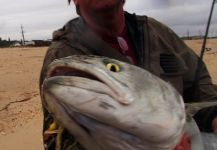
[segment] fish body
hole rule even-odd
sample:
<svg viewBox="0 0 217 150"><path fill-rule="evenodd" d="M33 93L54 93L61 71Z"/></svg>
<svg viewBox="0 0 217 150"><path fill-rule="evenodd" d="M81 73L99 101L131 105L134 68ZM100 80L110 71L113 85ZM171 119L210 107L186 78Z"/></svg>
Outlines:
<svg viewBox="0 0 217 150"><path fill-rule="evenodd" d="M168 83L164 81L147 71L141 68L109 58L96 56L70 56L53 61L49 66L46 78L43 83L42 88L42 101L47 108L54 116L58 123L67 129L86 149L95 150L172 150L180 140L185 128L186 123L185 106L181 95Z"/></svg>

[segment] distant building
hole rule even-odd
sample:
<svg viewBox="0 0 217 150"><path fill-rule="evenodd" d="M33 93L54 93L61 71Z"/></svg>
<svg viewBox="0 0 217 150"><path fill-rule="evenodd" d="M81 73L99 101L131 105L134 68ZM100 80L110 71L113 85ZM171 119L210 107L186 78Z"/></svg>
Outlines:
<svg viewBox="0 0 217 150"><path fill-rule="evenodd" d="M23 46L19 43L21 42L15 42L10 46L14 47L18 47Z"/></svg>
<svg viewBox="0 0 217 150"><path fill-rule="evenodd" d="M25 46L35 46L35 42L33 41L25 41Z"/></svg>
<svg viewBox="0 0 217 150"><path fill-rule="evenodd" d="M45 41L43 40L32 40L35 42L35 46L50 46L51 42L50 40Z"/></svg>
<svg viewBox="0 0 217 150"><path fill-rule="evenodd" d="M51 42L50 40L45 40L47 41L41 40L35 40L29 41L25 41L25 45L22 45L23 41L22 43L22 39L21 41L14 40L14 41L1 40L0 43L0 47L15 47L28 46L37 47L50 46Z"/></svg>

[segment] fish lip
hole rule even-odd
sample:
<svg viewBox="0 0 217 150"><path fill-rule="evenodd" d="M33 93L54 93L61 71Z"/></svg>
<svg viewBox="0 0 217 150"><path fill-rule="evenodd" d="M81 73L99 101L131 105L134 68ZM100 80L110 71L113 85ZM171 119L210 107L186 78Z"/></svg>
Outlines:
<svg viewBox="0 0 217 150"><path fill-rule="evenodd" d="M64 111L70 119L80 127L85 133L89 135L94 134L95 131L96 133L98 129L93 127L90 127L89 124L85 124L85 121L82 120L82 118L86 118L90 121L92 121L97 124L105 127L105 128L107 127L118 132L120 132L125 135L129 135L133 137L138 141L136 142L142 143L142 141L151 144L157 149L160 148L168 149L167 145L164 146L160 145L159 147L157 146L155 141L154 141L150 138L144 138L146 139L139 137L141 136L136 135L131 132L129 132L126 130L122 130L122 129L112 125L104 123L100 121L99 121L93 117L90 116L76 110L76 108L70 105L66 104L65 103L60 101L59 105L61 105ZM53 98L56 100L54 101L59 101L58 98ZM60 123L62 123L61 120ZM72 133L71 133L72 135L74 134Z"/></svg>
<svg viewBox="0 0 217 150"><path fill-rule="evenodd" d="M74 77L74 76L78 77L82 77L98 81L102 83L104 83L104 82L92 74L86 72L81 70L66 66L58 66L54 68L50 71L49 77L48 75L49 79L50 77L59 76L70 76Z"/></svg>
<svg viewBox="0 0 217 150"><path fill-rule="evenodd" d="M99 121L96 119L88 115L84 115L86 114L80 112L73 106L69 104L67 104L62 101L51 93L52 92L47 92L47 93L51 98L52 96L52 100L56 103L62 106L60 107L63 108L64 111L70 118L71 119L85 130L86 133L90 133L90 129L89 129L84 125L86 124L81 123L76 115L80 115L80 116L88 118L88 119L98 123L99 124L109 127L112 127L110 128L121 130L117 128L112 126ZM124 133L128 133L127 132L120 130ZM46 100L45 98L45 101L47 104ZM131 134L131 135L133 134L129 133L127 134Z"/></svg>
<svg viewBox="0 0 217 150"><path fill-rule="evenodd" d="M99 121L93 117L90 116L78 111L74 106L70 105L67 105L69 104L63 102L57 98L52 94L52 93L48 92L50 93L47 93L53 97L53 96L55 97L53 98L51 98L55 101L60 105L61 105L64 110L65 113L66 111L67 116L68 116L88 134L91 133L92 130L88 128L89 127L84 125L86 124L79 122L79 119L74 117L74 115L78 115L77 114L85 117L91 120L97 121L97 123L100 123L102 125L113 128L114 129L116 129L122 132L123 133L130 135L132 135L138 139L143 140L140 136L134 135L133 133L129 132L126 130L122 130L122 129L115 126L113 126L109 124L104 123L100 121ZM150 139L145 139L148 143L149 141L152 142L154 144L156 143ZM167 148L166 146L165 150Z"/></svg>
<svg viewBox="0 0 217 150"><path fill-rule="evenodd" d="M74 116L73 117L73 113L75 116L76 111L78 114L78 110L77 112L76 109L72 106L68 107L70 106L66 106L68 105L66 104L53 95L51 92L47 91L46 94L47 95L49 95L49 97L52 97L52 103L55 105L61 105L61 109L62 107L64 111L70 119L78 125L87 133L89 133L89 130L76 120ZM45 100L45 104L48 105L49 101L48 102L46 98L43 100ZM60 123L63 123L64 124L61 120L60 118L56 120L60 120ZM51 111L52 113L53 110L48 109L48 111ZM74 110L71 110L72 109Z"/></svg>
<svg viewBox="0 0 217 150"><path fill-rule="evenodd" d="M115 99L117 96L108 85L103 82L101 82L97 80L93 80L86 78L78 77L58 76L55 76L48 78L44 80L42 87L42 92L44 91L48 92L52 89L56 87L62 87L60 86L69 87L67 88L73 87L78 89L87 90L91 92L94 92L99 94L103 94L107 95L112 98ZM91 86L84 86L82 87L83 84L87 85L92 82L93 83L95 84ZM75 80L73 79L78 78L78 82ZM81 81L83 82L80 82ZM80 83L82 84L79 84Z"/></svg>
<svg viewBox="0 0 217 150"><path fill-rule="evenodd" d="M90 132L88 128L81 123L80 123L78 119L76 119L76 114L79 114L86 117L90 119L92 119L92 118L80 113L77 111L76 110L73 106L70 107L65 104L66 103L60 102L60 104L63 108L64 110L70 118L80 126L82 127L82 130L83 128L85 132L89 134ZM74 110L71 109L72 107L73 109Z"/></svg>
<svg viewBox="0 0 217 150"><path fill-rule="evenodd" d="M70 118L71 119L81 127L86 133L91 135L91 132L95 132L92 130L98 130L93 128L91 130L91 127L88 128L88 124L85 124L85 121L82 121L81 116L84 120L84 118L88 119L88 120L98 124L99 125L107 127L112 129L113 130L117 130L117 131L122 133L123 134L131 136L135 138L139 142L143 141L141 139L141 138L131 133L116 127L102 122L90 116L80 112L76 110L76 108L70 105L66 104L63 102L58 100L58 98L54 97L55 101L60 102L59 104L61 105L65 112ZM53 95L50 93L49 93L49 94Z"/></svg>
<svg viewBox="0 0 217 150"><path fill-rule="evenodd" d="M107 84L92 74L85 72L83 72L83 71L68 67L59 67L59 66L51 70L50 76L44 80L43 85L43 89L45 90L49 90L53 85L68 86L73 86L80 89L87 90L94 92L96 92L102 94L106 94L114 98L118 97L117 96L117 93L110 88ZM83 83L88 84L93 81L95 82L99 82L97 84L97 88L95 89L92 87L82 87L78 85L76 85L72 80L76 78L78 78L81 82L81 79ZM66 73L68 75L56 74L55 71L59 69L64 69L68 71L69 73L70 74ZM59 71L62 72L61 70Z"/></svg>
<svg viewBox="0 0 217 150"><path fill-rule="evenodd" d="M115 95L115 100L124 105L128 105L132 103L134 101L134 97L130 94L129 89L124 83L122 83L111 76L107 75L104 71L104 70L95 66L93 65L95 64L87 64L81 63L83 64L79 66L79 62L75 65L71 65L70 63L66 63L60 60L56 60L58 61L54 61L52 65L50 67L48 72L47 73L47 78L54 76L58 76L59 75L54 72L58 69L64 68L69 70L70 71L76 71L81 72L87 75L86 78L92 79L102 83L109 87L113 92ZM78 76L76 75L70 75L70 73L69 72L69 76ZM93 68L95 69L90 69ZM64 74L63 76L65 76ZM85 66L82 66L83 65Z"/></svg>

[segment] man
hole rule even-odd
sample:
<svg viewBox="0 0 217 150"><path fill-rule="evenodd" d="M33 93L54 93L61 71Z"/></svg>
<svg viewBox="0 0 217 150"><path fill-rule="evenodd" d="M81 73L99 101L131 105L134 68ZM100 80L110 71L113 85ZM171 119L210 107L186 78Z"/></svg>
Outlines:
<svg viewBox="0 0 217 150"><path fill-rule="evenodd" d="M55 32L54 33L53 42L46 54L41 73L40 87L45 77L45 74L48 64L55 59L72 55L87 55L89 54L105 56L134 64L150 71L164 80L169 82L183 95L185 102L192 102L217 100L217 91L215 90L208 72L204 64L201 66L202 70L199 76L199 80L196 95L192 95L193 83L195 75L198 58L193 51L186 46L182 40L172 31L169 28L153 19L145 16L136 16L123 11L124 0L74 0L77 12L81 16L70 21L61 29ZM201 111L194 116L202 132L217 132L217 109L214 107L201 110ZM44 107L44 141L46 149L53 149L56 145L56 135L45 134L54 123L53 119ZM64 131L62 140L61 149L67 149L73 145L78 149L82 149L82 146L78 144L74 145L75 140L65 131ZM190 145L188 135L185 134L175 150L186 150L190 149Z"/></svg>

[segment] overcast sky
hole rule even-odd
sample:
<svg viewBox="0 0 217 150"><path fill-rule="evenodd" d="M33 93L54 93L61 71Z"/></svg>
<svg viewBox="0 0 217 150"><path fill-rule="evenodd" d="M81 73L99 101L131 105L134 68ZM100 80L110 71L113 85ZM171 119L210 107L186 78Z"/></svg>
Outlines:
<svg viewBox="0 0 217 150"><path fill-rule="evenodd" d="M5 0L0 0L0 35L3 39L7 39L10 37L11 40L21 40L21 30L20 28L21 24L24 26L25 36L27 40L40 39L52 39L52 32L57 29L62 27L66 22L73 18L77 16L73 5L68 6L67 1L68 0ZM134 12L141 15L147 15L155 18L171 27L175 32L181 36L186 36L189 30L190 35L195 34L203 34L205 30L205 25L208 19L209 11L211 6L212 0L126 0L125 9L126 10L132 13ZM212 35L217 35L217 3L214 12L211 29L210 30Z"/></svg>

